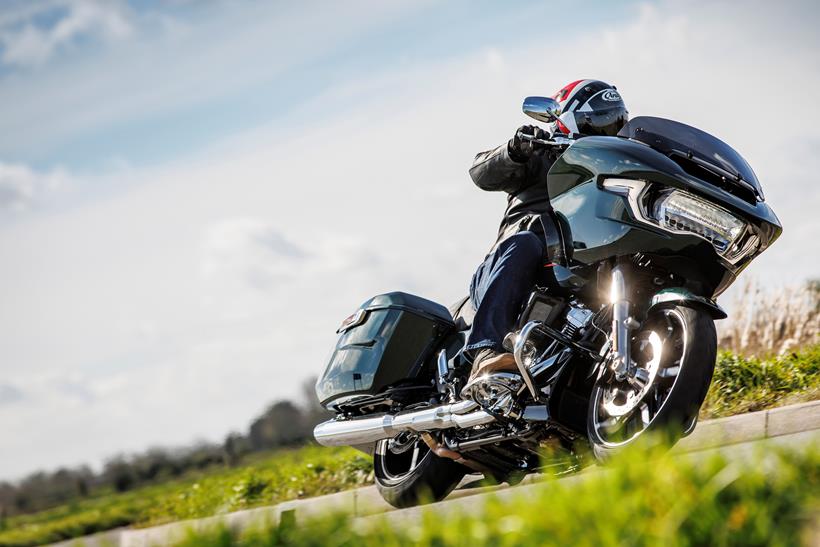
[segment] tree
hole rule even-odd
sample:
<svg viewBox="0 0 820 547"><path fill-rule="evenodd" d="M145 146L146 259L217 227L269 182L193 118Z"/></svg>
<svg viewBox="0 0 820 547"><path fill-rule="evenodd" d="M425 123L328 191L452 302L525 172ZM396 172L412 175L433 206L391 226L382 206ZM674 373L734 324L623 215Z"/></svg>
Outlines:
<svg viewBox="0 0 820 547"><path fill-rule="evenodd" d="M302 405L304 409L305 417L305 422L309 427L309 433L312 439L312 430L314 426L333 417L333 413L327 410L320 405L315 391L315 385L317 381L317 377L313 376L308 378L302 383L301 387Z"/></svg>
<svg viewBox="0 0 820 547"><path fill-rule="evenodd" d="M249 435L250 444L253 450L259 450L295 444L306 439L305 422L302 410L290 401L278 401L269 407L266 412L251 424Z"/></svg>
<svg viewBox="0 0 820 547"><path fill-rule="evenodd" d="M112 487L119 492L123 492L132 489L137 482L137 478L132 465L128 462L124 456L118 456L105 463L103 471L104 482Z"/></svg>
<svg viewBox="0 0 820 547"><path fill-rule="evenodd" d="M236 466L244 455L251 451L251 447L248 438L237 432L232 432L227 436L223 445L223 460L226 466Z"/></svg>

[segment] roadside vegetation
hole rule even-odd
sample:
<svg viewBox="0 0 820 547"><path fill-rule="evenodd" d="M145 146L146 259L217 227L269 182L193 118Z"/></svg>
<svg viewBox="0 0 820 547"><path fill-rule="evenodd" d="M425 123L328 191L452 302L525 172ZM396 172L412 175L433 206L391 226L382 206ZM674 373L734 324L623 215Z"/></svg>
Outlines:
<svg viewBox="0 0 820 547"><path fill-rule="evenodd" d="M739 296L733 303L730 317L718 323L718 347L745 356L769 357L775 355L783 355L799 349L820 344L820 278L801 285L784 287L776 290L763 290L755 280L745 282Z"/></svg>
<svg viewBox="0 0 820 547"><path fill-rule="evenodd" d="M317 496L363 485L372 482L370 459L352 448L330 448L308 446L298 449L282 450L268 455L256 454L240 467L191 474L184 478L123 493L108 492L38 513L5 518L0 524L0 547L39 545L128 525L146 526L177 520L220 514L261 505L269 505L296 498Z"/></svg>
<svg viewBox="0 0 820 547"><path fill-rule="evenodd" d="M745 283L740 297L734 302L730 318L718 323L718 341L720 350L710 391L701 412L701 418L714 418L812 400L820 398L820 279L799 285L765 292L753 281Z"/></svg>
<svg viewBox="0 0 820 547"><path fill-rule="evenodd" d="M209 470L236 466L261 453L269 452L274 449L299 447L312 440L312 431L315 424L329 417L329 413L319 406L313 393L314 378L303 383L302 404L286 400L275 401L250 423L246 432L231 432L222 443L202 442L189 446L173 448L154 447L140 453L114 456L108 460L100 471L96 472L86 466L59 469L51 472L41 471L33 473L16 483L0 482L0 525L4 517L34 513L110 493L125 493L141 488L175 481L190 474L200 474Z"/></svg>
<svg viewBox="0 0 820 547"><path fill-rule="evenodd" d="M701 419L715 418L761 410L773 407L820 399L820 345L815 345L793 352L768 358L746 357L724 350L719 354L711 387L701 411Z"/></svg>
<svg viewBox="0 0 820 547"><path fill-rule="evenodd" d="M15 485L0 483L0 547L36 545L124 526L141 526L224 513L240 509L340 491L372 482L371 460L353 449L331 449L308 444L313 424L327 417L323 410L309 404L309 393L301 406L283 400L273 404L251 424L246 434L230 434L223 445L194 447L177 451L156 449L128 457L114 457L98 475L85 468L35 474ZM820 283L776 293L764 293L753 287L748 290L754 302L735 306L733 318L719 329L721 348L712 385L701 413L701 419L720 417L820 398Z"/></svg>
<svg viewBox="0 0 820 547"><path fill-rule="evenodd" d="M795 451L773 449L747 460L714 456L706 458L674 458L654 450L634 449L602 471L584 474L567 481L549 480L503 497L453 510L428 509L410 524L385 516L359 523L344 515L333 515L305 523L258 529L238 535L226 529L193 535L180 545L187 547L272 546L311 546L368 547L430 545L443 546L502 546L525 545L635 546L652 545L681 546L710 545L769 546L815 545L820 510L820 453L817 447Z"/></svg>

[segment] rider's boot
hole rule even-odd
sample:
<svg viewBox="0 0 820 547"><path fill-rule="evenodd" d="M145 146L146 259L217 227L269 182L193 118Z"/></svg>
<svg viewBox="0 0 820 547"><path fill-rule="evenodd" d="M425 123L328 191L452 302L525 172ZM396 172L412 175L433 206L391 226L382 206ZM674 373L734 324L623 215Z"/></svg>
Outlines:
<svg viewBox="0 0 820 547"><path fill-rule="evenodd" d="M498 372L517 372L518 370L515 360L512 353L505 353L499 352L490 348L486 348L479 351L474 360L471 373L468 382L485 373Z"/></svg>

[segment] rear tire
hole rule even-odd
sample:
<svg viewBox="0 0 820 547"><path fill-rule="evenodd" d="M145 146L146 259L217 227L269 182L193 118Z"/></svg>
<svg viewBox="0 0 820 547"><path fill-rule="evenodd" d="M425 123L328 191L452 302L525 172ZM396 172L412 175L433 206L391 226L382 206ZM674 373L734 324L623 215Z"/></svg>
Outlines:
<svg viewBox="0 0 820 547"><path fill-rule="evenodd" d="M609 374L598 378L592 390L588 415L587 432L594 456L599 461L605 461L648 431L669 432L671 443L677 442L696 418L710 386L716 360L717 342L714 321L706 311L679 306L654 311L633 337L633 359L640 364L641 346L651 346L652 354L657 351L652 343L652 332L662 345L649 388L635 403L623 402L623 406L618 407L618 397L612 398L612 392L620 396L629 390L613 388L617 383ZM620 417L615 416L630 404L635 404L634 409ZM650 369L654 356L647 360L646 368ZM615 413L608 413L608 409L615 409Z"/></svg>
<svg viewBox="0 0 820 547"><path fill-rule="evenodd" d="M374 473L376 486L383 498L394 507L404 508L427 502L439 501L447 496L458 484L467 472L467 468L452 460L436 456L420 438L416 437L410 447L399 447L400 452L391 449L391 441L395 445L397 438L377 442L374 454Z"/></svg>

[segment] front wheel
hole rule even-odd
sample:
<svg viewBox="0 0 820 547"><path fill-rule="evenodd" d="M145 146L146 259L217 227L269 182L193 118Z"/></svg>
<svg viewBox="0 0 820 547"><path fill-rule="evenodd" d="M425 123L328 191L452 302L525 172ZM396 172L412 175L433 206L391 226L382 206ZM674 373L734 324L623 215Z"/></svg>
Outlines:
<svg viewBox="0 0 820 547"><path fill-rule="evenodd" d="M709 388L716 360L717 340L714 322L706 312L681 306L653 311L632 339L632 358L638 368L643 370L640 375L641 381L618 381L609 370L598 376L592 390L588 415L587 432L596 459L603 461L648 431L663 431L673 436L672 441L677 441L690 424L694 422Z"/></svg>
<svg viewBox="0 0 820 547"><path fill-rule="evenodd" d="M383 498L394 507L400 508L409 507L427 501L438 501L444 498L457 486L468 470L460 464L452 460L440 457L434 454L418 435L404 432L391 439L379 441L376 446L374 456L374 473L376 485Z"/></svg>

